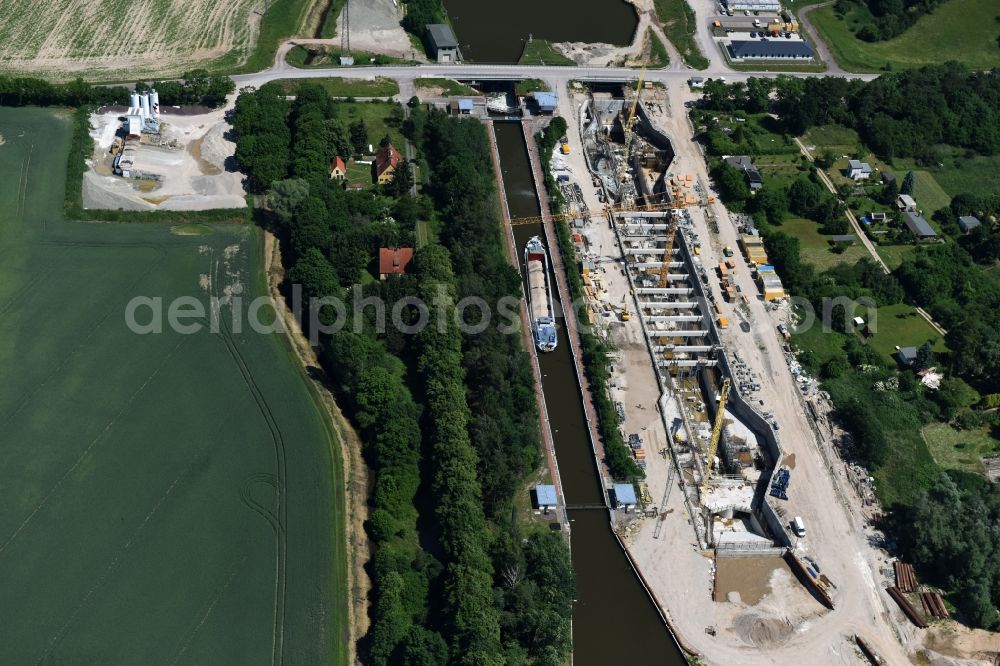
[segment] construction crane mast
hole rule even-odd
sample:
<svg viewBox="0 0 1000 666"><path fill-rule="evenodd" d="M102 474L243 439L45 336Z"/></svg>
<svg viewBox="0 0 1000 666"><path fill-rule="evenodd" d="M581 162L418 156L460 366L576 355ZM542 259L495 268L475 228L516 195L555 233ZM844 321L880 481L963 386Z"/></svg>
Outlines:
<svg viewBox="0 0 1000 666"><path fill-rule="evenodd" d="M671 216L671 222L669 223L665 239L663 261L661 266L659 288L662 289L668 287L670 264L671 262L674 239L676 232L676 225L673 220L673 216Z"/></svg>
<svg viewBox="0 0 1000 666"><path fill-rule="evenodd" d="M725 407L731 387L731 379L726 377L723 382L720 393L718 407L709 444L703 482L703 489L707 486L709 477L712 470L714 458L717 450L721 435L725 414Z"/></svg>
<svg viewBox="0 0 1000 666"><path fill-rule="evenodd" d="M343 55L348 55L349 57L351 51L350 40L349 12L350 0L346 0L342 9L341 44L341 50Z"/></svg>
<svg viewBox="0 0 1000 666"><path fill-rule="evenodd" d="M624 151L619 167L618 182L621 189L621 200L624 206L625 202L624 196L624 188L625 176L628 166L631 149L631 143L640 93L643 85L645 72L645 63L644 63L636 84L635 94L627 117L623 125L624 135Z"/></svg>

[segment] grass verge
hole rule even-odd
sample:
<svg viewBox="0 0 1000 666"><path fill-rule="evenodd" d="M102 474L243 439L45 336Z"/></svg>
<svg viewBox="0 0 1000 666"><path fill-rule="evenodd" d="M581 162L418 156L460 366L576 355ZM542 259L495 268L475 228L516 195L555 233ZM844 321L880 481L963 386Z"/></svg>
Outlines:
<svg viewBox="0 0 1000 666"><path fill-rule="evenodd" d="M440 88L444 96L475 96L481 94L475 89L452 79L427 77L415 79L414 84L417 89Z"/></svg>
<svg viewBox="0 0 1000 666"><path fill-rule="evenodd" d="M517 64L527 65L556 66L572 66L576 64L572 59L562 54L553 47L551 42L541 39L535 39L526 43L524 50Z"/></svg>
<svg viewBox="0 0 1000 666"><path fill-rule="evenodd" d="M663 29L666 36L681 54L687 64L696 69L702 70L707 69L710 63L705 56L701 53L695 40L696 26L695 14L686 0L654 0L654 4L658 18L663 24Z"/></svg>
<svg viewBox="0 0 1000 666"><path fill-rule="evenodd" d="M378 76L374 80L352 79L341 77L329 77L325 78L310 79L307 81L322 86L331 96L340 97L390 97L399 93L399 85L395 80ZM288 95L293 95L295 91L304 81L293 79L280 79L276 81Z"/></svg>
<svg viewBox="0 0 1000 666"><path fill-rule="evenodd" d="M827 44L840 66L851 71L872 72L887 69L909 68L955 60L977 69L986 69L1000 66L1000 51L997 41L1000 36L1000 9L994 0L950 0L940 6L931 14L923 16L903 34L891 40L871 43L857 39L851 30L862 26L860 19L850 16L842 19L836 15L833 6L816 8L809 15L811 21Z"/></svg>

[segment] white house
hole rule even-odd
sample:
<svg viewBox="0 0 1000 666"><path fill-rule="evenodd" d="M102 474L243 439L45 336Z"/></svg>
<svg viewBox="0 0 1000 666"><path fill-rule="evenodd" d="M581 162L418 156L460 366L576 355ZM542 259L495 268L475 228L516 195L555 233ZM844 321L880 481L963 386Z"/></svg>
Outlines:
<svg viewBox="0 0 1000 666"><path fill-rule="evenodd" d="M856 181L869 179L872 173L872 169L868 163L852 159L849 162L847 170L847 176Z"/></svg>

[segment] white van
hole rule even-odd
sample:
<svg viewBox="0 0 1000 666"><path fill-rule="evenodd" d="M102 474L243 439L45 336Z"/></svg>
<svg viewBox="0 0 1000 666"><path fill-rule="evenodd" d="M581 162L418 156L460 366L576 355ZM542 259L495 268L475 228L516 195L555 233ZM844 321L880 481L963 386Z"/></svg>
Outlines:
<svg viewBox="0 0 1000 666"><path fill-rule="evenodd" d="M806 532L802 518L798 516L795 516L791 523L791 527L796 536L801 537L805 536Z"/></svg>

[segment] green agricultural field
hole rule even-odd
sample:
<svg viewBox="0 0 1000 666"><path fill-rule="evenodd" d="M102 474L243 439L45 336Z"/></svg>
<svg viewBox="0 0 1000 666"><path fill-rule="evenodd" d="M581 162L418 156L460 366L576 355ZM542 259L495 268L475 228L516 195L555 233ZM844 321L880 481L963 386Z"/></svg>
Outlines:
<svg viewBox="0 0 1000 666"><path fill-rule="evenodd" d="M824 271L840 263L854 264L861 258L869 256L861 243L857 241L842 252L838 253L834 252L830 243L829 237L820 233L818 224L814 221L802 218L787 218L781 226L780 230L798 239L800 243L800 254L802 259L814 265L818 270Z"/></svg>
<svg viewBox="0 0 1000 666"><path fill-rule="evenodd" d="M877 312L877 320L874 327L875 334L870 343L887 361L894 362L895 346L919 346L931 339L934 352L946 353L947 349L942 336L934 330L928 322L920 316L912 306L901 303L895 305L880 307Z"/></svg>
<svg viewBox="0 0 1000 666"><path fill-rule="evenodd" d="M1000 66L1000 51L997 41L1000 36L1000 11L995 0L950 0L937 8L932 14L921 17L914 26L893 40L871 43L858 40L850 30L861 26L858 19L851 17L844 20L837 17L832 5L818 8L810 13L809 17L828 45L839 64L846 69L853 71L878 71L888 66L895 69L909 68L955 60L977 69L986 69Z"/></svg>
<svg viewBox="0 0 1000 666"><path fill-rule="evenodd" d="M904 175L908 169L922 170L929 174L945 193L950 196L963 192L970 192L981 196L1000 195L1000 155L989 156L969 155L960 150L943 146L935 148L939 162L931 166L919 165L913 160L898 158L894 161L895 171Z"/></svg>
<svg viewBox="0 0 1000 666"><path fill-rule="evenodd" d="M134 297L161 298L164 310L176 297L207 305L209 298L239 284L245 304L263 292L261 235L256 228L236 225L85 224L64 221L61 210L71 125L65 112L33 109L0 109L0 310L0 419L3 475L0 484L0 626L2 663L347 663L345 562L338 448L284 336L235 329L230 306L222 307L218 330L137 334L126 325L126 307ZM150 323L153 308L142 308L136 319ZM206 323L204 316L183 323Z"/></svg>
<svg viewBox="0 0 1000 666"><path fill-rule="evenodd" d="M341 102L336 105L337 118L344 124L345 128L359 119L363 119L368 133L369 141L376 150L382 138L388 136L395 147L405 154L405 148L406 142L401 133L401 127L403 120L401 107L394 103L386 103L379 101L369 102ZM371 165L352 165L357 167L356 173L361 174L362 170L367 170L367 184L371 184ZM349 168L349 175L353 171Z"/></svg>
<svg viewBox="0 0 1000 666"><path fill-rule="evenodd" d="M810 128L803 137L803 142L807 145L814 145L818 151L831 150L835 153L849 154L857 150L860 144L860 138L855 130L841 125L823 125Z"/></svg>
<svg viewBox="0 0 1000 666"><path fill-rule="evenodd" d="M947 424L936 423L923 427L922 434L936 463L942 467L983 474L984 469L980 459L984 457L992 457L1000 454L1000 441L990 436L989 429L985 427L966 431L958 430Z"/></svg>

